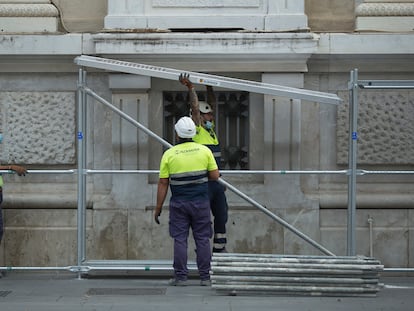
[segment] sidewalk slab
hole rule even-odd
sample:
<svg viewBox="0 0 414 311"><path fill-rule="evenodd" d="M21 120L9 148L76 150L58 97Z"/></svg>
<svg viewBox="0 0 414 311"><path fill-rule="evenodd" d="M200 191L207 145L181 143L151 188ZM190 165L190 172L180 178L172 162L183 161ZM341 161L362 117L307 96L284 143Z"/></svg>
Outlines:
<svg viewBox="0 0 414 311"><path fill-rule="evenodd" d="M76 274L67 272L45 273L9 272L6 276L0 279L0 311L72 311L83 310L98 311L121 310L168 310L173 311L202 310L227 311L244 310L301 310L335 311L362 310L366 311L383 310L413 311L414 301L414 277L385 277L381 279L383 287L376 297L319 297L248 295L229 296L218 293L210 287L203 287L199 285L199 280L195 278L189 280L189 286L183 287L174 287L168 286L169 277L161 276L107 277L79 278Z"/></svg>

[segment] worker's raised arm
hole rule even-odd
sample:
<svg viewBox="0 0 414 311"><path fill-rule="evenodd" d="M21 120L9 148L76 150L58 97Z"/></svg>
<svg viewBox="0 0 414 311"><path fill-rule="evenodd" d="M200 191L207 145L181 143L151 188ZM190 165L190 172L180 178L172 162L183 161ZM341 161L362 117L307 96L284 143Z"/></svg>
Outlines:
<svg viewBox="0 0 414 311"><path fill-rule="evenodd" d="M191 111L191 116L195 124L198 126L201 124L201 118L199 108L198 98L195 90L193 85L189 79L189 74L180 74L179 79L180 82L188 88L189 94L190 107Z"/></svg>
<svg viewBox="0 0 414 311"><path fill-rule="evenodd" d="M207 102L211 107L213 111L216 111L216 105L217 103L215 94L212 86L207 85L206 87L207 91Z"/></svg>

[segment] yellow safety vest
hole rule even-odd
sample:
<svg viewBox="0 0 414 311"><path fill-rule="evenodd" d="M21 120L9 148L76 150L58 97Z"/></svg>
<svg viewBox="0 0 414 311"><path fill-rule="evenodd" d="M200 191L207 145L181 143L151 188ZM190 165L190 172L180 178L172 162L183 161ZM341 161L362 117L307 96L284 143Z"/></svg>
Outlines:
<svg viewBox="0 0 414 311"><path fill-rule="evenodd" d="M202 126L196 126L196 134L193 138L193 142L194 141L203 145L207 146L212 152L215 158L217 164L220 169L221 159L221 148L216 134L214 131L214 125L213 123L213 128L209 130L207 130Z"/></svg>
<svg viewBox="0 0 414 311"><path fill-rule="evenodd" d="M193 141L205 145L218 145L219 143L218 139L214 131L214 126L211 130L207 130L202 126L196 126L196 134L193 138Z"/></svg>
<svg viewBox="0 0 414 311"><path fill-rule="evenodd" d="M172 200L176 199L189 200L198 198L208 199L207 183L208 179L208 172L217 169L217 164L210 149L200 144L193 142L184 142L173 147L165 151L161 159L159 178L170 178L170 187L172 194Z"/></svg>

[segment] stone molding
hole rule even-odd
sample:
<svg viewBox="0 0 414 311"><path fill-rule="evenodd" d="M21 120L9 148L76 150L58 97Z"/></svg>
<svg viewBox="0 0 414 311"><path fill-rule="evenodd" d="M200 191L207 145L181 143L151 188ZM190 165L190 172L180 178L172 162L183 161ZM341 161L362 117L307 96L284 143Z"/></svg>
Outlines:
<svg viewBox="0 0 414 311"><path fill-rule="evenodd" d="M414 3L363 3L356 8L356 16L414 16Z"/></svg>
<svg viewBox="0 0 414 311"><path fill-rule="evenodd" d="M59 13L57 9L54 5L50 4L0 4L0 17L58 17Z"/></svg>
<svg viewBox="0 0 414 311"><path fill-rule="evenodd" d="M300 72L307 71L306 63L311 54L317 50L317 39L313 34L307 33L230 33L223 34L215 33L153 33L149 34L141 33L102 33L93 35L96 54L109 54L116 55L120 52L137 62L148 61L147 55L151 55L151 65L166 66L173 60L176 68L189 68L200 71L264 71L287 71ZM191 54L191 58L182 57Z"/></svg>
<svg viewBox="0 0 414 311"><path fill-rule="evenodd" d="M135 0L108 0L108 13L105 18L104 27L109 30L153 29L163 30L171 29L240 29L254 31L262 30L269 31L289 31L308 30L307 17L304 12L304 1L268 0L172 0L155 0L146 2Z"/></svg>
<svg viewBox="0 0 414 311"><path fill-rule="evenodd" d="M365 0L362 2L369 3L413 3L414 1L412 0Z"/></svg>
<svg viewBox="0 0 414 311"><path fill-rule="evenodd" d="M414 24L414 0L366 0L356 8L355 12L356 16L355 29L357 31L374 31L397 32L410 32L414 30L413 26Z"/></svg>
<svg viewBox="0 0 414 311"><path fill-rule="evenodd" d="M9 4L31 4L38 3L36 4L43 3L51 3L51 1L47 0L0 0L0 4L4 4L2 3Z"/></svg>
<svg viewBox="0 0 414 311"><path fill-rule="evenodd" d="M222 1L214 0L204 0L200 1L190 0L152 0L152 7L216 7L214 8L221 7L245 7L243 8L250 7L260 7L260 0L220 0Z"/></svg>

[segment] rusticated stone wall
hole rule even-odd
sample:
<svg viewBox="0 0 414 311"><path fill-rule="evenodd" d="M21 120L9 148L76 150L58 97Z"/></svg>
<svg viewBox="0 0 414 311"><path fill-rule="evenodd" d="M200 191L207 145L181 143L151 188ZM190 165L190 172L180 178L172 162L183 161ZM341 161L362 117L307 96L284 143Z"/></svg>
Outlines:
<svg viewBox="0 0 414 311"><path fill-rule="evenodd" d="M358 105L358 164L401 165L414 164L414 92L401 90L397 91L374 91L364 90L359 92ZM340 97L345 99L344 104L339 106L338 111L337 142L337 164L346 164L348 161L348 132L349 134L348 96L347 92L341 92Z"/></svg>
<svg viewBox="0 0 414 311"><path fill-rule="evenodd" d="M49 165L58 164L75 164L75 97L73 92L0 92L0 111L2 123L0 128L3 132L3 144L0 145L0 158L2 162L7 163L36 164L45 164Z"/></svg>

